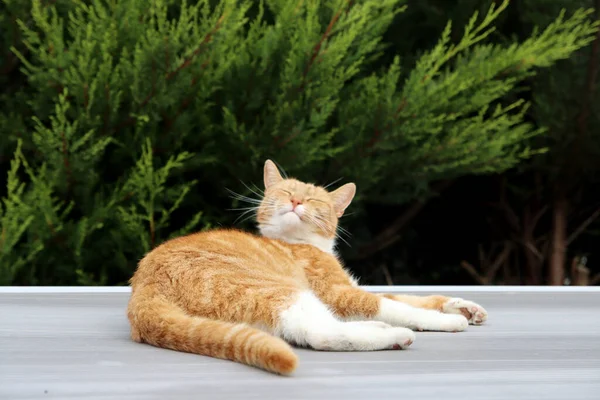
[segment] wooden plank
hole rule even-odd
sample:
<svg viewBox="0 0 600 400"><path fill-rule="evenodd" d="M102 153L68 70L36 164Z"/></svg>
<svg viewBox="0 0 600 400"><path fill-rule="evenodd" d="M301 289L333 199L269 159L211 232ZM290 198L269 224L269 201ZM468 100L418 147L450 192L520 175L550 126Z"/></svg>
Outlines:
<svg viewBox="0 0 600 400"><path fill-rule="evenodd" d="M417 340L409 350L354 353L338 353L298 350L301 362L298 370L293 377L280 377L236 363L156 348L132 342L129 338L125 309L129 294L124 290L108 293L109 289L86 293L69 293L56 290L52 293L9 293L0 291L0 399L243 399L411 399L533 399L556 400L597 399L600 392L600 290L573 291L524 289L509 291L442 288L436 291L477 301L490 312L488 324L459 333L417 333ZM410 287L394 287L393 291L416 291Z"/></svg>

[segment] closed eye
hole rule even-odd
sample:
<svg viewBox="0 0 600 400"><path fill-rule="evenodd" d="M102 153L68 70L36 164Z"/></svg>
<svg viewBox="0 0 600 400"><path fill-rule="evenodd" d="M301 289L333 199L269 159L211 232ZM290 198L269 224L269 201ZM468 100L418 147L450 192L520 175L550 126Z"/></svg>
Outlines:
<svg viewBox="0 0 600 400"><path fill-rule="evenodd" d="M289 196L293 195L292 194L292 193L288 191L283 189L279 189L279 191L283 192Z"/></svg>
<svg viewBox="0 0 600 400"><path fill-rule="evenodd" d="M328 204L327 203L318 199L309 198L305 200L308 202L312 202L310 201L319 202L324 204Z"/></svg>

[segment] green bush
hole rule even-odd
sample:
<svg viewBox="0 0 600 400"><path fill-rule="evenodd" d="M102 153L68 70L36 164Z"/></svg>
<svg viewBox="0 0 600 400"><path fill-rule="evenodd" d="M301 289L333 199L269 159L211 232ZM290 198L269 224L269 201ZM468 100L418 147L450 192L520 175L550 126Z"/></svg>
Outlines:
<svg viewBox="0 0 600 400"><path fill-rule="evenodd" d="M597 29L586 10L561 15L522 42L499 46L486 41L507 1L471 18L465 28L444 28L437 45L419 56L412 70L401 72L399 53L385 66L380 61L387 48L383 38L393 25L402 23L403 4L401 0L323 1L274 0L260 1L126 1L54 2L4 0L0 13L5 74L0 82L7 87L0 97L0 141L7 180L0 213L2 228L0 243L0 285L125 284L142 255L167 238L200 229L231 224L234 216L228 209L239 205L227 199L227 188L248 196L252 192L240 182L259 182L264 159L274 158L288 173L323 185L339 178L356 182L359 188L352 223L360 227L368 217L360 210L365 199L378 204L398 204L431 195L431 182L468 175L504 171L544 149L529 149L526 140L545 131L524 119L529 105L514 90L538 68L547 67L591 42Z"/></svg>

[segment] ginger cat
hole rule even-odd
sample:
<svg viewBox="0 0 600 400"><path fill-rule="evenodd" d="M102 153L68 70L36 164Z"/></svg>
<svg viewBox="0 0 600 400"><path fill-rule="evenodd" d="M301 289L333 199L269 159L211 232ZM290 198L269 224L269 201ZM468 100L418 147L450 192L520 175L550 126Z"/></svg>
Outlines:
<svg viewBox="0 0 600 400"><path fill-rule="evenodd" d="M192 234L167 241L145 255L130 282L132 290L127 312L133 340L164 348L231 360L283 375L292 374L299 360L289 344L321 350L338 351L366 351L408 348L416 338L413 330L463 331L469 323L480 324L488 317L486 311L475 303L458 298L390 295L369 293L359 288L356 281L344 268L334 252L334 244L338 222L355 195L356 185L349 183L331 192L321 187L291 179L283 179L273 161L267 160L264 167L265 194L258 207L256 216L261 236L231 229L220 229Z"/></svg>

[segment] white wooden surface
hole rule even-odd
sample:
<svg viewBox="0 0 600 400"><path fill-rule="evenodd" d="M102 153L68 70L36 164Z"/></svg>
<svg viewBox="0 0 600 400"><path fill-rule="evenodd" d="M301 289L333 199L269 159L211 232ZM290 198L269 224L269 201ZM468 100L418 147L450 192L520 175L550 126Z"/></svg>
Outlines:
<svg viewBox="0 0 600 400"><path fill-rule="evenodd" d="M474 300L486 307L490 314L488 324L459 333L417 333L417 340L409 350L362 353L332 353L298 350L301 359L298 371L291 377L280 377L235 363L161 349L134 343L128 338L128 325L125 315L128 292L127 288L0 288L0 400L25 399L158 399L162 400L181 399L378 399L496 399L500 400L529 399L559 400L600 399L600 288L442 288L386 288L390 291L423 291L445 293Z"/></svg>

